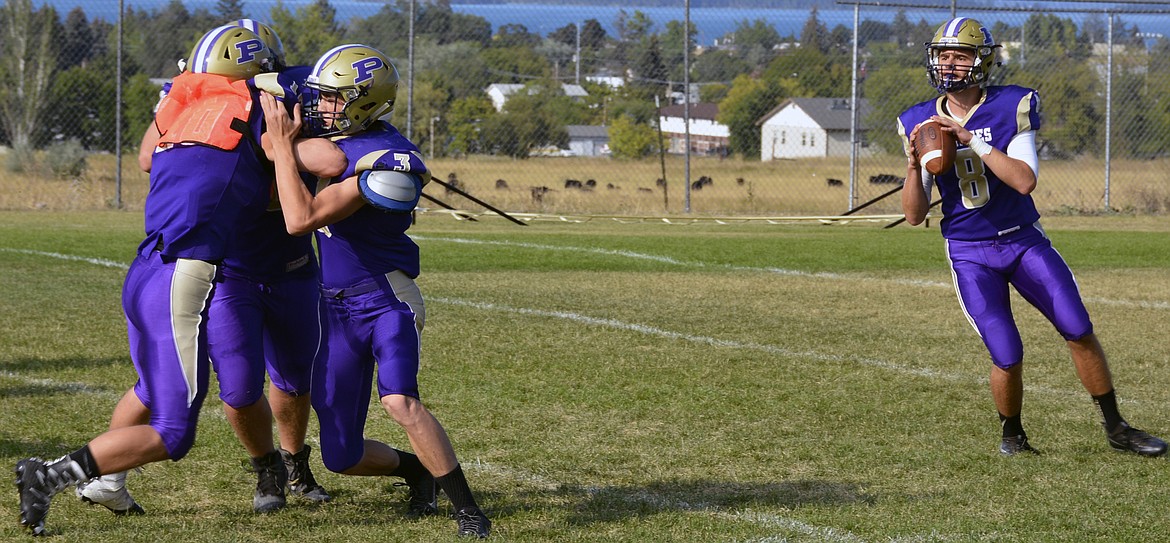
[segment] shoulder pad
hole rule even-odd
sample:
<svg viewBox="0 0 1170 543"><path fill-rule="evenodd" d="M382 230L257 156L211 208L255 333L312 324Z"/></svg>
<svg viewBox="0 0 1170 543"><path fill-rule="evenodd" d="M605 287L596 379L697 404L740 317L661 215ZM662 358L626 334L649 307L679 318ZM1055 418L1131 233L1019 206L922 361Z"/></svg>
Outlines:
<svg viewBox="0 0 1170 543"><path fill-rule="evenodd" d="M273 72L269 73L263 73L258 75L253 78L253 85L256 89L261 90L280 98L284 97L286 90L279 82L278 73Z"/></svg>

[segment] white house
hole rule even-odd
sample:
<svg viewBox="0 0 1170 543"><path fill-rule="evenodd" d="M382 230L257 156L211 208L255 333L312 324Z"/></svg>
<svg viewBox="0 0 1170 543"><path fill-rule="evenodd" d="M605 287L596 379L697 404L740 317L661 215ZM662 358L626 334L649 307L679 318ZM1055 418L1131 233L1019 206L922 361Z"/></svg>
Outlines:
<svg viewBox="0 0 1170 543"><path fill-rule="evenodd" d="M578 125L567 125L566 129L569 137L569 151L574 156L584 156L589 157L605 155L609 153L609 139L607 126Z"/></svg>
<svg viewBox="0 0 1170 543"><path fill-rule="evenodd" d="M713 103L694 103L689 105L689 126L691 149L692 154L713 154L726 151L729 143L729 127L717 122L718 105ZM687 117L684 104L663 107L659 109L659 121L663 136L669 139L668 152L675 154L685 154L686 147Z"/></svg>
<svg viewBox="0 0 1170 543"><path fill-rule="evenodd" d="M524 89L526 85L518 84L503 84L495 83L488 86L485 91L489 96L496 110L501 111L509 96ZM566 96L579 101L588 96L588 92L580 85L564 83L562 86ZM530 90L530 92L535 92L535 90Z"/></svg>
<svg viewBox="0 0 1170 543"><path fill-rule="evenodd" d="M756 123L761 129L761 157L763 161L798 158L849 156L852 148L850 130L853 113L850 100L841 98L794 98L785 101L772 110ZM872 153L865 141L865 128L871 109L866 99L860 99L857 118L859 138L862 143L858 153L862 156L868 156Z"/></svg>

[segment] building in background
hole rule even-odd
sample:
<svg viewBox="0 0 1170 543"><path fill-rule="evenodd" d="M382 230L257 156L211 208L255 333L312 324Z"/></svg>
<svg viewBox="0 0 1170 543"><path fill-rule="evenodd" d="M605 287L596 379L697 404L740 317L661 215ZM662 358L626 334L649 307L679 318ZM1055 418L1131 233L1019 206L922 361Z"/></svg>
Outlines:
<svg viewBox="0 0 1170 543"><path fill-rule="evenodd" d="M850 133L853 111L847 98L792 98L781 103L757 122L761 129L761 160L788 159L818 157L848 157L852 149ZM858 111L859 156L870 156L874 154L865 140L866 120L872 110L866 99L860 99Z"/></svg>
<svg viewBox="0 0 1170 543"><path fill-rule="evenodd" d="M493 83L485 89L496 111L501 111L506 103L509 96L524 89L527 86L520 84L507 84ZM589 96L588 92L580 85L566 83L562 85L565 95L576 101L582 101Z"/></svg>
<svg viewBox="0 0 1170 543"><path fill-rule="evenodd" d="M717 122L718 105L713 103L692 103L689 109L689 124L691 154L707 155L726 154L729 148L729 127ZM672 154L685 154L686 146L686 134L688 127L683 104L665 106L659 109L659 122L663 135L668 141L667 151Z"/></svg>
<svg viewBox="0 0 1170 543"><path fill-rule="evenodd" d="M569 137L569 151L572 156L580 156L587 157L604 156L609 154L609 138L607 126L578 125L568 125L566 129Z"/></svg>

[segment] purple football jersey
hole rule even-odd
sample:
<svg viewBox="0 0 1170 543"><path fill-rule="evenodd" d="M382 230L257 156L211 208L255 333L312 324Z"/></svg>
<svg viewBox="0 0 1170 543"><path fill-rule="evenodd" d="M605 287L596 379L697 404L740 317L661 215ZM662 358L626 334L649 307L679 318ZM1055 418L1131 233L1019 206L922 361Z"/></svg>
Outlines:
<svg viewBox="0 0 1170 543"><path fill-rule="evenodd" d="M991 171L984 166L979 156L964 145L959 145L953 170L935 177L942 201L941 231L945 238L970 241L992 239L1028 226L1040 219L1031 195L1022 194L1004 183ZM1006 153L1008 145L1017 134L1040 129L1039 98L1035 90L1012 85L987 87L981 102L974 107L960 124L992 146ZM933 115L947 116L944 96L914 105L899 116L899 129L905 148L909 149L909 135L915 126Z"/></svg>
<svg viewBox="0 0 1170 543"><path fill-rule="evenodd" d="M367 205L362 207L352 215L318 231L317 236L323 287L340 288L352 285L370 277L379 276L398 269L414 279L420 272L418 246L405 234L412 222L412 215L387 213ZM330 182L339 182L368 170L389 170L414 173L424 177L429 176L418 148L391 125L381 121L358 134L333 140L347 156L349 164L346 171Z"/></svg>

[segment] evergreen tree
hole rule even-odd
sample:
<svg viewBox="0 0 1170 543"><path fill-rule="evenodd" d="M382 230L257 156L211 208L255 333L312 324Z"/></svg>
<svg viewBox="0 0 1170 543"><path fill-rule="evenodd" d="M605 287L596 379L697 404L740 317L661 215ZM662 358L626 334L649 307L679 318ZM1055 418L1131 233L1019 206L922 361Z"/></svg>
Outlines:
<svg viewBox="0 0 1170 543"><path fill-rule="evenodd" d="M83 63L89 59L91 54L91 48L95 41L94 33L82 8L76 7L67 14L64 26L64 35L61 41L61 49L59 53L59 69L63 70Z"/></svg>
<svg viewBox="0 0 1170 543"><path fill-rule="evenodd" d="M221 18L226 21L244 18L243 0L217 0L215 11Z"/></svg>

